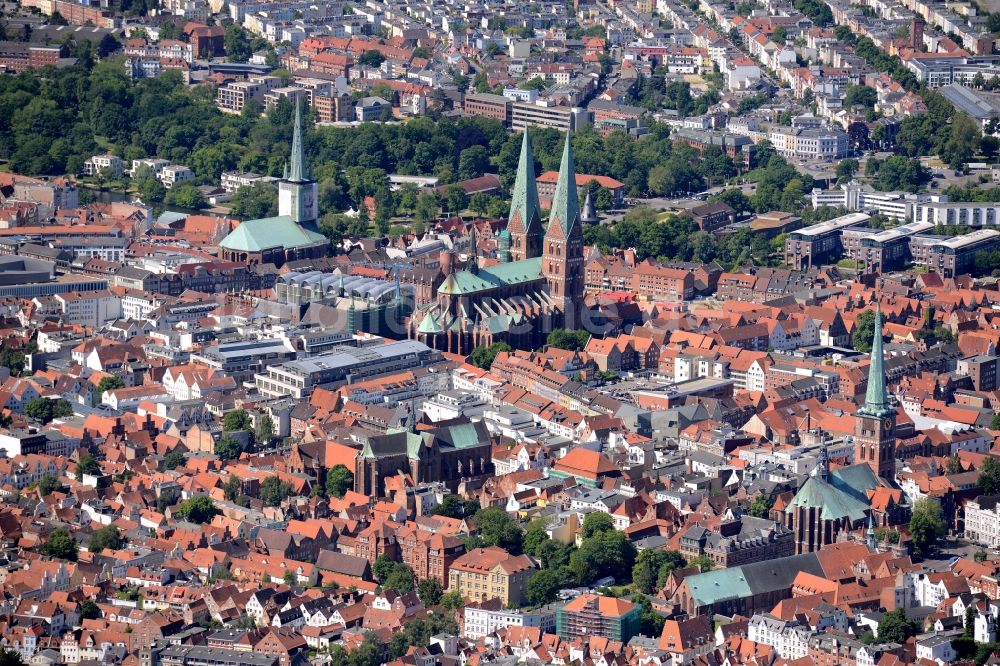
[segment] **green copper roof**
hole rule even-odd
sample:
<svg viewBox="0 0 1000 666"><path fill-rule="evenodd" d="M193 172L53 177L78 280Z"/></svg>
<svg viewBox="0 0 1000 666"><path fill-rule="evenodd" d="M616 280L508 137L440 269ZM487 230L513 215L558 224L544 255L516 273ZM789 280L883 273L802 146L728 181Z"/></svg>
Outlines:
<svg viewBox="0 0 1000 666"><path fill-rule="evenodd" d="M699 606L712 604L731 599L752 597L753 593L747 580L741 568L735 568L719 569L692 576L688 576L685 580L688 584L693 598Z"/></svg>
<svg viewBox="0 0 1000 666"><path fill-rule="evenodd" d="M509 220L513 220L518 214L525 231L537 226L540 232L540 207L538 197L533 155L531 146L529 133L526 128L523 133L521 151L512 197Z"/></svg>
<svg viewBox="0 0 1000 666"><path fill-rule="evenodd" d="M536 257L520 261L503 263L485 268L479 268L476 273L469 271L460 271L449 275L438 288L439 293L454 295L464 295L477 293L490 290L507 285L518 284L542 279L541 270L541 257Z"/></svg>
<svg viewBox="0 0 1000 666"><path fill-rule="evenodd" d="M276 247L295 248L326 242L326 237L319 233L308 230L297 224L288 216L275 217L244 221L220 242L220 246L229 250L252 252L257 252Z"/></svg>
<svg viewBox="0 0 1000 666"><path fill-rule="evenodd" d="M291 165L288 173L286 179L292 182L308 182L308 176L306 170L304 152L304 143L302 135L301 107L300 103L296 102L296 111L291 153Z"/></svg>
<svg viewBox="0 0 1000 666"><path fill-rule="evenodd" d="M883 323L879 305L876 310L875 329L870 357L870 363L865 403L858 413L862 415L881 418L890 415L894 411L888 402L884 369L884 358L882 334Z"/></svg>
<svg viewBox="0 0 1000 666"><path fill-rule="evenodd" d="M789 514L800 508L821 508L821 518L825 520L838 520L846 517L852 521L864 519L870 507L867 503L861 501L844 490L840 489L818 477L810 477L798 492L785 510Z"/></svg>
<svg viewBox="0 0 1000 666"><path fill-rule="evenodd" d="M579 214L579 204L574 162L572 150L570 132L567 133L556 186L554 191L550 215L550 227L555 221L561 226L567 239L571 229L578 220Z"/></svg>
<svg viewBox="0 0 1000 666"><path fill-rule="evenodd" d="M444 331L436 315L432 312L428 312L424 317L418 327L418 332L423 333L438 333Z"/></svg>

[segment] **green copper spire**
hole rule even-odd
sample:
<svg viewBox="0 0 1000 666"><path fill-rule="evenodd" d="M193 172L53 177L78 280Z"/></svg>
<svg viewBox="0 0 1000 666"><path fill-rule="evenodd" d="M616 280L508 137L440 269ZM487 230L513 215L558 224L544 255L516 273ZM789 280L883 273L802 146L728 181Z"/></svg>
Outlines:
<svg viewBox="0 0 1000 666"><path fill-rule="evenodd" d="M540 219L540 209L538 197L534 162L529 133L526 128L523 133L521 150L512 197L511 207L508 220L514 219L515 213L519 214L523 229L528 230L532 225L532 219L536 217Z"/></svg>
<svg viewBox="0 0 1000 666"><path fill-rule="evenodd" d="M880 305L876 308L875 323L875 329L870 358L871 358L865 403L858 413L865 416L882 417L892 414L893 410L888 402L884 369L884 358L882 334L883 325Z"/></svg>
<svg viewBox="0 0 1000 666"><path fill-rule="evenodd" d="M286 179L292 182L305 182L309 179L306 170L304 152L304 144L302 134L301 107L297 101L291 153L291 165Z"/></svg>
<svg viewBox="0 0 1000 666"><path fill-rule="evenodd" d="M567 132L557 183L554 193L550 215L550 225L554 222L558 222L562 228L566 237L579 218L579 203L570 133Z"/></svg>

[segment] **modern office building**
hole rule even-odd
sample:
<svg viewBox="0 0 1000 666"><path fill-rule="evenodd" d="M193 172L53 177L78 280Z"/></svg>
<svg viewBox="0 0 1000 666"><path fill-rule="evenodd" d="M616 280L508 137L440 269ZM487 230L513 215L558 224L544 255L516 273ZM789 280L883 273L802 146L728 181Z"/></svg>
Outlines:
<svg viewBox="0 0 1000 666"><path fill-rule="evenodd" d="M796 270L802 270L811 266L834 262L840 259L843 249L841 236L843 230L863 223L870 219L870 215L863 213L849 213L849 214L791 232L786 239L786 265Z"/></svg>

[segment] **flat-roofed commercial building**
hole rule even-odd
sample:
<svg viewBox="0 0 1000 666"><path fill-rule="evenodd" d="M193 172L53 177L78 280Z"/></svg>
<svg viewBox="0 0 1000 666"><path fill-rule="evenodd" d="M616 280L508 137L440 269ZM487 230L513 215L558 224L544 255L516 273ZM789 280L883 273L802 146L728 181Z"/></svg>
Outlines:
<svg viewBox="0 0 1000 666"><path fill-rule="evenodd" d="M852 213L791 232L786 239L786 264L796 270L802 270L809 267L839 260L843 249L841 237L842 231L850 227L859 225L869 220L870 216L864 213Z"/></svg>
<svg viewBox="0 0 1000 666"><path fill-rule="evenodd" d="M867 272L882 272L899 269L912 258L909 241L912 236L931 231L934 227L933 223L916 222L885 230L853 227L842 231L842 241L844 256L857 262Z"/></svg>
<svg viewBox="0 0 1000 666"><path fill-rule="evenodd" d="M314 387L400 371L433 363L441 358L440 353L415 340L403 340L386 344L355 348L339 349L330 353L270 366L266 372L255 374L255 384L262 394L269 398L288 396L300 399L310 395Z"/></svg>
<svg viewBox="0 0 1000 666"><path fill-rule="evenodd" d="M466 118L480 116L494 119L503 123L506 128L511 126L511 100L501 95L485 94L466 94L463 104L463 114Z"/></svg>
<svg viewBox="0 0 1000 666"><path fill-rule="evenodd" d="M589 113L586 109L542 104L538 102L534 103L524 102L513 102L511 106L511 128L516 131L522 131L531 126L550 127L563 131L574 131L590 124Z"/></svg>
<svg viewBox="0 0 1000 666"><path fill-rule="evenodd" d="M1000 246L1000 231L992 229L981 229L965 235L950 238L938 236L934 237L915 237L912 251L916 262L926 264L929 270L939 273L944 278L952 278L958 275L971 272L973 268L976 254L980 252L997 250ZM919 245L925 251L917 253L916 249Z"/></svg>

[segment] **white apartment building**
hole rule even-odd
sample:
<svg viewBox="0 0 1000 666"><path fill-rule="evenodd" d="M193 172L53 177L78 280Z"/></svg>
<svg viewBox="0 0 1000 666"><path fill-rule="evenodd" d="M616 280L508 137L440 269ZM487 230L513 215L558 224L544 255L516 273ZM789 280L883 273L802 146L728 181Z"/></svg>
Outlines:
<svg viewBox="0 0 1000 666"><path fill-rule="evenodd" d="M195 176L193 172L188 167L181 165L170 165L164 167L158 175L158 178L165 188L169 190L178 183L186 181L193 180Z"/></svg>
<svg viewBox="0 0 1000 666"><path fill-rule="evenodd" d="M120 157L113 155L102 155L98 156L93 156L84 162L83 169L84 175L89 176L96 176L100 174L107 178L120 178L124 173L124 163Z"/></svg>
<svg viewBox="0 0 1000 666"><path fill-rule="evenodd" d="M226 171L221 174L220 185L227 193L235 193L240 187L251 186L257 183L274 181L274 177L265 176L251 172L237 171Z"/></svg>
<svg viewBox="0 0 1000 666"><path fill-rule="evenodd" d="M464 610L464 627L463 636L468 639L476 640L504 628L511 627L536 627L541 629L542 633L555 632L555 614L553 610L544 608L532 611L503 609L500 604L485 603L466 606Z"/></svg>
<svg viewBox="0 0 1000 666"><path fill-rule="evenodd" d="M779 619L769 614L757 614L749 621L748 640L758 643L772 646L779 655L784 659L792 660L806 657L808 653L808 642L813 633L808 627L803 627L795 621L787 621Z"/></svg>
<svg viewBox="0 0 1000 666"><path fill-rule="evenodd" d="M998 502L1000 498L983 496L966 502L964 512L966 538L970 541L986 547L996 548L1000 547L1000 506Z"/></svg>
<svg viewBox="0 0 1000 666"><path fill-rule="evenodd" d="M91 327L96 328L107 322L120 318L122 314L122 301L109 291L104 290L92 292L72 292L54 295L53 299L61 309L61 317L64 323Z"/></svg>
<svg viewBox="0 0 1000 666"><path fill-rule="evenodd" d="M849 149L849 138L846 132L836 128L791 128L782 127L772 129L769 135L769 139L779 153L786 158L803 159L824 159L831 160L846 157Z"/></svg>

